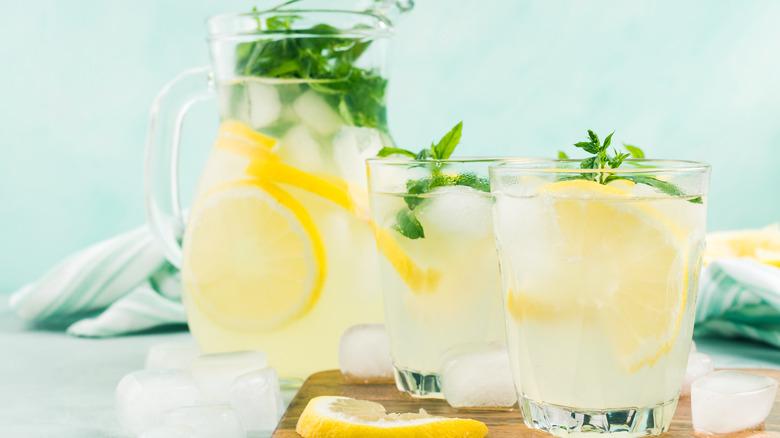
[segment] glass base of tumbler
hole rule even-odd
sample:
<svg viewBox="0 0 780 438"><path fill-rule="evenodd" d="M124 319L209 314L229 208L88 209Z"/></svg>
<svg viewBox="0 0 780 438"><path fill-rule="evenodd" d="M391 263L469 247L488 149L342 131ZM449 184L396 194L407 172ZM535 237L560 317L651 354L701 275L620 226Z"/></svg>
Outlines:
<svg viewBox="0 0 780 438"><path fill-rule="evenodd" d="M438 374L425 374L415 371L403 369L394 366L394 375L396 384L398 389L407 393L416 398L429 398L442 399L444 398L441 392L441 388L440 379Z"/></svg>
<svg viewBox="0 0 780 438"><path fill-rule="evenodd" d="M659 435L667 431L671 422L677 403L677 399L672 400L650 408L633 408L610 410L582 410L536 402L521 396L520 404L525 424L531 428L545 431L559 437L583 434L619 434L623 437L634 437Z"/></svg>

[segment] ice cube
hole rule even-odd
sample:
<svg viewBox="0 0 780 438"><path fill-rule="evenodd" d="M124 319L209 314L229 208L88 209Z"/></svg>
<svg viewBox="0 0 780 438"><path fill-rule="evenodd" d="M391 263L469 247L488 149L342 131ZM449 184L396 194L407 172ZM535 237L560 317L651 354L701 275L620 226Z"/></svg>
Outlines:
<svg viewBox="0 0 780 438"><path fill-rule="evenodd" d="M385 324L358 324L350 327L342 334L339 343L339 351L338 355L340 368L345 377L350 380L366 382L389 380L393 378L392 360L390 356Z"/></svg>
<svg viewBox="0 0 780 438"><path fill-rule="evenodd" d="M331 135L338 131L344 123L342 119L336 111L322 98L320 94L313 90L308 90L299 96L293 103L293 108L296 114L305 124L316 132L323 135Z"/></svg>
<svg viewBox="0 0 780 438"><path fill-rule="evenodd" d="M185 426L193 429L196 433L198 438L246 438L246 432L241 422L240 417L237 411L229 406L213 405L196 406L182 407L166 412L164 416L163 423L170 426Z"/></svg>
<svg viewBox="0 0 780 438"><path fill-rule="evenodd" d="M693 351L689 355L683 386L681 394L684 395L689 395L691 392L691 384L698 378L713 372L714 368L712 359L709 355Z"/></svg>
<svg viewBox="0 0 780 438"><path fill-rule="evenodd" d="M778 387L778 382L770 377L740 371L720 370L709 374L694 381L691 390L692 420L695 432L705 434L723 434L756 428L761 425L768 415L773 405Z"/></svg>
<svg viewBox="0 0 780 438"><path fill-rule="evenodd" d="M186 426L156 426L141 433L137 438L200 438L200 436L193 428Z"/></svg>
<svg viewBox="0 0 780 438"><path fill-rule="evenodd" d="M201 395L195 384L188 374L184 370L164 369L137 371L124 376L116 386L116 406L118 419L123 428L136 434L160 424L163 414L167 411L175 408L197 404L201 402Z"/></svg>
<svg viewBox="0 0 780 438"><path fill-rule="evenodd" d="M196 345L189 343L165 343L154 345L148 350L145 363L145 369L187 369L192 362L200 356L200 351Z"/></svg>
<svg viewBox="0 0 780 438"><path fill-rule="evenodd" d="M273 149L273 151L284 163L304 171L311 173L325 173L329 171L328 164L325 158L326 154L321 145L311 134L305 126L299 125L289 129Z"/></svg>
<svg viewBox="0 0 780 438"><path fill-rule="evenodd" d="M235 379L241 375L266 367L266 357L263 351L246 351L206 355L202 355L191 364L189 370L192 377L200 390L204 403L228 404L230 396L230 387Z"/></svg>
<svg viewBox="0 0 780 438"><path fill-rule="evenodd" d="M284 408L277 374L274 368L269 366L243 375L234 380L230 390L230 405L240 414L243 425L248 432L273 431L284 413Z"/></svg>
<svg viewBox="0 0 780 438"><path fill-rule="evenodd" d="M333 137L333 157L343 179L354 183L364 187L367 185L367 176L365 160L371 157L375 157L383 145L378 131L374 129L361 127L347 126L343 126L339 132Z"/></svg>
<svg viewBox="0 0 780 438"><path fill-rule="evenodd" d="M247 81L249 101L250 115L250 125L256 130L269 125L276 121L279 117L281 112L281 106L278 89L274 86L255 81Z"/></svg>
<svg viewBox="0 0 780 438"><path fill-rule="evenodd" d="M431 232L431 237L458 238L472 238L477 239L492 235L492 201L489 194L467 186L455 186L439 187L432 190L430 198L415 209L416 216L425 231L427 236Z"/></svg>
<svg viewBox="0 0 780 438"><path fill-rule="evenodd" d="M442 392L447 402L453 407L511 407L517 402L517 398L510 365L508 351L504 344L479 344L475 345L456 347L446 354L446 358L440 374Z"/></svg>

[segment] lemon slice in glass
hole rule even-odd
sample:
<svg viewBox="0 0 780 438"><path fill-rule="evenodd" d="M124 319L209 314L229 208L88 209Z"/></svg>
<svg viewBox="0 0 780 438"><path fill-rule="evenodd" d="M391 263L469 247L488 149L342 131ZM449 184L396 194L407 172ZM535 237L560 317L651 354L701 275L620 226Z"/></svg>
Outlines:
<svg viewBox="0 0 780 438"><path fill-rule="evenodd" d="M546 274L528 274L522 283L524 290L510 291L507 298L507 311L516 321L551 320L580 320L599 325L611 342L621 368L630 375L646 365L652 366L661 356L667 354L676 339L687 299L687 246L685 238L675 223L652 207L652 201L639 200L623 189L583 180L572 180L548 184L539 188L540 204L548 224L548 242L551 247L550 266ZM661 202L686 202L670 199Z"/></svg>
<svg viewBox="0 0 780 438"><path fill-rule="evenodd" d="M381 404L369 401L337 396L324 396L311 399L301 415L296 427L296 432L305 438L324 437L384 438L415 437L458 438L464 437L481 438L488 434L488 428L484 423L469 419L438 417L429 415L422 410L418 413L394 413L388 414Z"/></svg>
<svg viewBox="0 0 780 438"><path fill-rule="evenodd" d="M308 212L291 196L274 185L266 182L253 180L224 184L207 193L195 207L183 243L183 261L182 274L194 302L216 322L230 329L249 331L268 330L295 319L310 309L318 299L324 280L326 269L325 252L319 231Z"/></svg>

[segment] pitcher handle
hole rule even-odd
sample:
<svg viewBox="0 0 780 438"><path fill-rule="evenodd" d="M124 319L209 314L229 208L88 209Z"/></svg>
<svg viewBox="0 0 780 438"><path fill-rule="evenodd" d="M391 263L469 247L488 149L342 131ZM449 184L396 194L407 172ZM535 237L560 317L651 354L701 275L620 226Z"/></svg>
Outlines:
<svg viewBox="0 0 780 438"><path fill-rule="evenodd" d="M188 111L195 103L215 98L212 74L209 66L187 70L166 85L157 96L151 110L146 146L145 167L145 199L147 220L152 233L169 261L177 267L181 266L182 251L181 242L185 226L185 219L182 212L179 196L178 163L182 123Z"/></svg>

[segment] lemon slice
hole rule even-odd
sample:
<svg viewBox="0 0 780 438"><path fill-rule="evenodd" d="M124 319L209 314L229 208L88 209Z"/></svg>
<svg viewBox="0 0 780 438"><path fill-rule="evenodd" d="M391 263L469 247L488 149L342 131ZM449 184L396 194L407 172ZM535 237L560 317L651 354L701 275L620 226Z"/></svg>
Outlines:
<svg viewBox="0 0 780 438"><path fill-rule="evenodd" d="M324 396L311 399L298 420L296 432L305 438L324 437L355 438L395 438L399 437L412 438L420 437L455 438L470 437L481 438L488 434L488 428L484 423L474 420L431 416L421 409L419 413L388 414L381 404L369 401L337 396Z"/></svg>
<svg viewBox="0 0 780 438"><path fill-rule="evenodd" d="M271 150L276 141L256 132L247 126L237 121L224 121L221 126L217 147L250 159L245 171L246 176L267 183L288 185L315 194L336 204L350 212L356 217L374 228L379 251L383 253L408 287L414 292L423 293L435 290L441 277L441 273L431 269L424 271L419 268L415 264L398 244L388 230L380 229L370 219L367 190L363 187L348 183L342 179L330 176L317 176L280 162Z"/></svg>
<svg viewBox="0 0 780 438"><path fill-rule="evenodd" d="M516 321L527 320L577 319L600 325L611 341L622 369L630 375L646 365L652 366L660 357L668 353L676 338L684 311L687 297L687 246L685 238L674 222L654 209L648 202L633 200L631 194L619 188L582 180L572 180L540 186L539 193L548 209L548 237L552 253L550 271L546 274L528 274L522 286L528 289L511 291L507 298L507 311Z"/></svg>
<svg viewBox="0 0 780 438"><path fill-rule="evenodd" d="M737 257L751 259L766 264L780 267L780 224L775 223L760 229L749 229L715 232L707 234L707 245L704 256L706 262L723 257Z"/></svg>
<svg viewBox="0 0 780 438"><path fill-rule="evenodd" d="M304 190L322 197L344 208L373 227L377 243L378 250L385 256L408 287L415 293L426 293L435 290L441 278L441 273L433 269L423 270L416 265L396 241L390 231L376 226L369 216L367 202L367 194L365 188L357 187L337 178L327 178L316 176L279 162L256 159L251 162L246 172L250 176L261 180L284 184ZM366 193L365 196L359 197L359 193Z"/></svg>
<svg viewBox="0 0 780 438"><path fill-rule="evenodd" d="M423 294L432 292L436 290L441 279L441 272L430 268L426 270L420 269L398 243L395 239L392 232L381 227L375 226L374 231L379 252L384 255L411 291L418 294Z"/></svg>
<svg viewBox="0 0 780 438"><path fill-rule="evenodd" d="M218 136L218 140L216 147L233 151L239 154L250 158L257 154L265 156L263 152L267 152L271 150L277 142L276 140L259 133L243 123L233 120L228 120L221 123Z"/></svg>
<svg viewBox="0 0 780 438"><path fill-rule="evenodd" d="M207 193L195 208L183 242L184 254L182 273L195 303L208 315L217 322L228 328L247 331L268 330L295 319L308 311L318 299L325 277L325 252L319 231L307 211L287 193L272 184L260 181L242 181L223 185Z"/></svg>

